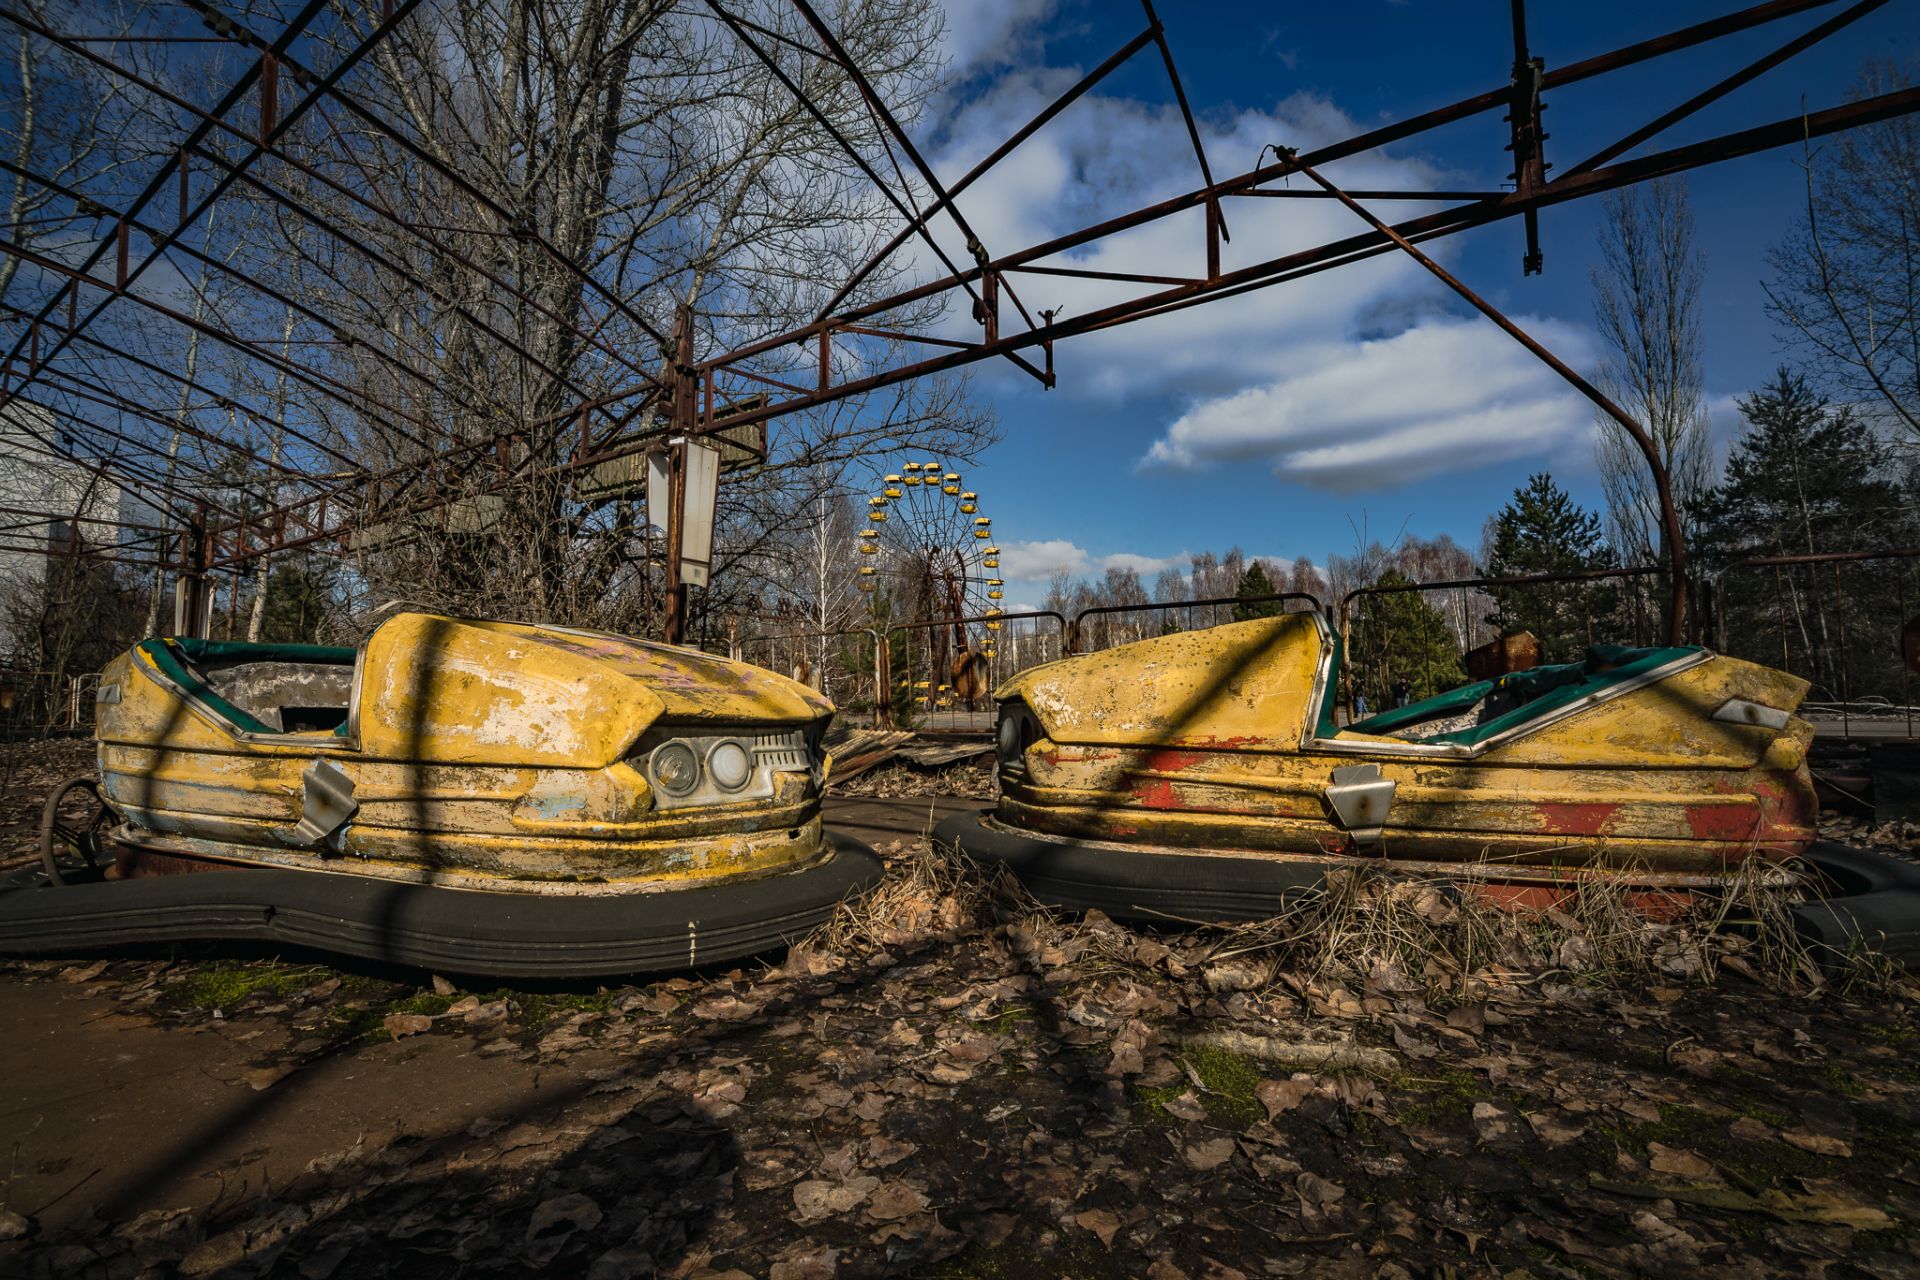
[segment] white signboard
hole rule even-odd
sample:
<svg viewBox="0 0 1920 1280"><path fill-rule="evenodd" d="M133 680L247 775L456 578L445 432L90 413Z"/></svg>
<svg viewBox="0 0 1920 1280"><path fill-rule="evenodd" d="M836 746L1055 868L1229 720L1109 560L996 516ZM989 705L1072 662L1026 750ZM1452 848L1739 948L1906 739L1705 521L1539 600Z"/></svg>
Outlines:
<svg viewBox="0 0 1920 1280"><path fill-rule="evenodd" d="M721 455L720 450L708 445L689 441L684 446L684 497L681 548L681 580L686 584L705 587L709 584L710 566Z"/></svg>

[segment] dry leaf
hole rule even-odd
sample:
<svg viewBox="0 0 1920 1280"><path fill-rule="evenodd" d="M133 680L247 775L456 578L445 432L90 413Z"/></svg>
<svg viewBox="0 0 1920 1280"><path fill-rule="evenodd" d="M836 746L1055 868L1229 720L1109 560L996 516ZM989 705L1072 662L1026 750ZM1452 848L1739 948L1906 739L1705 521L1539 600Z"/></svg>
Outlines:
<svg viewBox="0 0 1920 1280"><path fill-rule="evenodd" d="M1550 1146L1558 1146L1578 1140L1587 1132L1587 1125L1544 1112L1526 1112L1525 1116L1536 1135Z"/></svg>
<svg viewBox="0 0 1920 1280"><path fill-rule="evenodd" d="M1310 1171L1302 1171L1295 1182L1295 1189L1303 1203L1322 1206L1331 1205L1343 1199L1345 1187Z"/></svg>
<svg viewBox="0 0 1920 1280"><path fill-rule="evenodd" d="M1255 1097L1265 1107L1269 1120L1296 1107L1313 1090L1315 1081L1307 1077L1297 1076L1286 1081L1262 1080L1255 1088Z"/></svg>
<svg viewBox="0 0 1920 1280"><path fill-rule="evenodd" d="M1198 1121L1204 1119L1206 1115L1205 1110L1191 1089L1177 1097L1162 1104L1165 1111L1177 1118L1190 1121Z"/></svg>
<svg viewBox="0 0 1920 1280"><path fill-rule="evenodd" d="M383 1026L394 1040L428 1031L432 1025L432 1017L420 1014L394 1013L386 1016L383 1020Z"/></svg>
<svg viewBox="0 0 1920 1280"><path fill-rule="evenodd" d="M1707 1178L1715 1173L1711 1163L1693 1151L1669 1146L1656 1142L1648 1142L1649 1165L1654 1172L1688 1178Z"/></svg>
<svg viewBox="0 0 1920 1280"><path fill-rule="evenodd" d="M1112 1241L1121 1225L1120 1219L1113 1212L1103 1209L1092 1209L1077 1214L1074 1220L1079 1226L1095 1235L1105 1247L1111 1248Z"/></svg>
<svg viewBox="0 0 1920 1280"><path fill-rule="evenodd" d="M1188 1166L1198 1171L1210 1170L1229 1160L1237 1146L1229 1136L1201 1141L1187 1146L1184 1151L1184 1157Z"/></svg>
<svg viewBox="0 0 1920 1280"><path fill-rule="evenodd" d="M869 1218L877 1222L892 1221L910 1216L926 1209L929 1203L927 1197L905 1182L893 1181L883 1184L871 1197L866 1208Z"/></svg>
<svg viewBox="0 0 1920 1280"><path fill-rule="evenodd" d="M1853 1154L1850 1144L1838 1138L1801 1128L1782 1132L1780 1136L1783 1141L1792 1146L1811 1153L1828 1156L1849 1157Z"/></svg>

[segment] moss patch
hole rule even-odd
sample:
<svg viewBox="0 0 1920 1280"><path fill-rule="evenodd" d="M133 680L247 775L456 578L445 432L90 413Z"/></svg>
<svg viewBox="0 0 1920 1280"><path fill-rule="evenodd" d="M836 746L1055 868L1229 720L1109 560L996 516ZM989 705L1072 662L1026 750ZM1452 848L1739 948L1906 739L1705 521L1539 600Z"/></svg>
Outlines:
<svg viewBox="0 0 1920 1280"><path fill-rule="evenodd" d="M1493 1097L1493 1092L1476 1073L1462 1068L1441 1068L1436 1073L1423 1075L1397 1074L1386 1082L1390 1089L1420 1095L1420 1099L1397 1108L1397 1118L1400 1123L1428 1125L1468 1117L1475 1102Z"/></svg>
<svg viewBox="0 0 1920 1280"><path fill-rule="evenodd" d="M169 985L161 997L162 1005L172 1009L228 1010L255 996L288 997L319 984L335 974L332 970L316 965L298 966L267 962L213 961L194 966L181 980Z"/></svg>
<svg viewBox="0 0 1920 1280"><path fill-rule="evenodd" d="M1185 1045L1177 1056L1198 1076L1204 1088L1195 1092L1210 1122L1222 1128L1242 1130L1265 1117L1265 1109L1254 1094L1265 1075L1253 1059L1218 1047L1203 1045ZM1136 1093L1144 1119L1151 1123L1166 1124L1178 1120L1166 1111L1166 1105L1186 1092L1190 1086L1186 1080L1168 1086L1139 1089Z"/></svg>

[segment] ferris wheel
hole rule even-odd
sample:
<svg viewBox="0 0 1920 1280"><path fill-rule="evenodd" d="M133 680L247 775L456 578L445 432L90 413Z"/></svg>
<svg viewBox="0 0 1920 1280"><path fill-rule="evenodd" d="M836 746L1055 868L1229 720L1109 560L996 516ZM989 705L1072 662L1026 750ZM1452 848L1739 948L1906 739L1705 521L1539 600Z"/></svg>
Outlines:
<svg viewBox="0 0 1920 1280"><path fill-rule="evenodd" d="M968 654L991 660L996 652L1004 589L991 517L981 514L978 494L963 487L962 475L936 459L904 462L898 473L886 474L878 490L867 498L867 525L859 532L859 588L865 592L887 591L906 616L933 619L981 619L976 623L953 623L951 635L962 669ZM947 628L941 628L936 644L946 667Z"/></svg>

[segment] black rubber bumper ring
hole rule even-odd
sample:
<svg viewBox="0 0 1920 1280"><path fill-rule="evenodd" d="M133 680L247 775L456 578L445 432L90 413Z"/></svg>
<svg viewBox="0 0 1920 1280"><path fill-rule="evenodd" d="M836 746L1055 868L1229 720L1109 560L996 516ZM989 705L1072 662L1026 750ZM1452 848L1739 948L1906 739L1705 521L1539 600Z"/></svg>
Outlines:
<svg viewBox="0 0 1920 1280"><path fill-rule="evenodd" d="M1803 858L1827 880L1827 897L1797 904L1792 909L1796 929L1829 968L1835 967L1854 949L1872 950L1915 968L1920 968L1920 866L1878 852L1827 842L1817 842L1807 849Z"/></svg>
<svg viewBox="0 0 1920 1280"><path fill-rule="evenodd" d="M745 881L639 894L567 895L469 890L320 871L248 869L48 887L37 870L0 887L0 954L65 954L118 945L194 940L248 940L311 948L450 974L518 978L580 978L670 971L745 958L789 944L825 920L841 900L869 891L881 879L882 863L865 844L831 833L832 857L800 871Z"/></svg>
<svg viewBox="0 0 1920 1280"><path fill-rule="evenodd" d="M953 815L934 828L934 840L985 865L1004 865L1015 873L1040 903L1076 912L1097 909L1113 917L1145 921L1194 920L1217 922L1266 919L1280 913L1302 893L1319 886L1336 863L1271 862L1215 855L1135 851L1029 835L994 821L986 811ZM1792 906L1795 928L1830 969L1855 949L1873 950L1920 970L1920 866L1878 852L1818 841L1802 856L1825 879L1826 896Z"/></svg>
<svg viewBox="0 0 1920 1280"><path fill-rule="evenodd" d="M1322 885L1328 865L1202 854L1140 852L1028 835L997 822L983 811L950 816L934 828L933 840L984 865L1004 865L1016 874L1035 898L1046 905L1074 911L1099 910L1112 917L1144 921L1195 920L1219 922L1261 920L1281 913L1301 894Z"/></svg>

